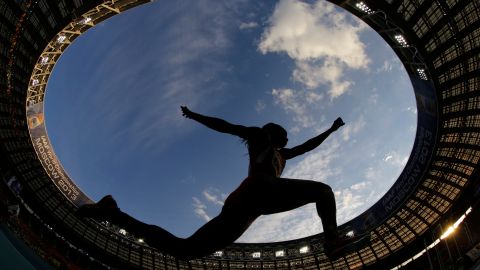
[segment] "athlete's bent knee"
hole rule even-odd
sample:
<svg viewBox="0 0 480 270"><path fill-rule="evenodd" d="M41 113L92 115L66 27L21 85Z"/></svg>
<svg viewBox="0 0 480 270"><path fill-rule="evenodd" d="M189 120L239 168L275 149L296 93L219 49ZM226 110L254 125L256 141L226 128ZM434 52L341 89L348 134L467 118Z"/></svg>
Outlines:
<svg viewBox="0 0 480 270"><path fill-rule="evenodd" d="M320 192L324 194L328 194L332 193L333 195L333 189L328 185L323 183L317 182L315 182L315 190Z"/></svg>

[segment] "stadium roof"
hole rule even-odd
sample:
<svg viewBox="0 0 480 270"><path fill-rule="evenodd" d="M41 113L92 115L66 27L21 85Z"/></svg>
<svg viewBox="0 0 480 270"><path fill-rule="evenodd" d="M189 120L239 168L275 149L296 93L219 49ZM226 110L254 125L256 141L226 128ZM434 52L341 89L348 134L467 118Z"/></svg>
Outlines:
<svg viewBox="0 0 480 270"><path fill-rule="evenodd" d="M34 140L40 138L35 129L41 111L47 81L56 62L67 47L82 33L104 20L149 1L122 0L96 1L73 0L47 1L0 1L0 152L9 162L0 164L0 169L12 171L23 184L27 196L23 198L43 220L95 257L104 259L108 264L150 269L179 268L189 269L218 268L326 269L341 268L357 269L394 267L418 253L435 240L425 235L442 235L441 229L461 217L469 208L468 203L473 191L471 187L479 177L480 138L480 2L453 0L442 1L424 0L329 1L347 10L368 24L383 37L399 57L411 79L417 101L418 121L416 137L412 153L401 175L391 189L374 206L341 227L342 232L368 233L371 237L371 243L347 250L339 260L332 262L323 254L323 234L285 242L250 244L235 244L208 257L188 262L180 261L120 232L107 224L77 218L74 213L77 206L91 200L67 178L59 177L63 170L54 162L56 157L45 154L48 142Z"/></svg>

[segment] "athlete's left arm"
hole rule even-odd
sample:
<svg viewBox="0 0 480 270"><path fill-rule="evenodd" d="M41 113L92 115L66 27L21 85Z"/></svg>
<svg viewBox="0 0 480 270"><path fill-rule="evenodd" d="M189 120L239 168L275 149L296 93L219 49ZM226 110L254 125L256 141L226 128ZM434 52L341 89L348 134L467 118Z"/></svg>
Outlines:
<svg viewBox="0 0 480 270"><path fill-rule="evenodd" d="M296 146L292 148L284 148L279 151L285 159L288 160L303 154L312 150L319 146L327 137L338 129L345 124L341 118L337 118L329 129L315 137L308 140L304 143L300 145Z"/></svg>

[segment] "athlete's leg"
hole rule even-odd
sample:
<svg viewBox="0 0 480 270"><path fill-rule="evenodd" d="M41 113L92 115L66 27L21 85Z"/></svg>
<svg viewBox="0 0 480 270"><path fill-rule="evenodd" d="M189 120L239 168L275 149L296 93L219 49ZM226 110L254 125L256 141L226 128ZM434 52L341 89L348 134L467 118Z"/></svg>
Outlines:
<svg viewBox="0 0 480 270"><path fill-rule="evenodd" d="M118 207L114 199L109 195L102 198L98 203L85 205L78 209L77 214L82 217L89 217L99 221L108 221L124 229L137 237L142 238L150 245L172 255L177 252L179 246L184 239L179 238L165 230L157 226L144 223L121 211Z"/></svg>
<svg viewBox="0 0 480 270"><path fill-rule="evenodd" d="M249 217L244 215L240 215L227 211L222 211L219 215L208 222L204 225L191 236L185 239L177 237L160 227L143 223L118 210L116 214L112 215L112 223L124 226L127 231L132 232L135 236L143 237L145 242L151 246L156 248L180 259L188 260L198 258L209 255L231 244L243 234L256 217Z"/></svg>
<svg viewBox="0 0 480 270"><path fill-rule="evenodd" d="M185 239L177 237L160 227L141 222L120 210L113 199L105 197L99 203L82 208L77 212L84 217L90 217L99 220L107 220L116 225L123 228L137 237L141 237L149 245L178 258L183 259L193 259L208 255L234 242L248 227L258 216L246 215L242 209L238 209L229 205L223 208L219 216L212 219L191 236Z"/></svg>
<svg viewBox="0 0 480 270"><path fill-rule="evenodd" d="M227 207L223 208L221 213L219 215L208 222L199 229L191 236L185 240L182 250L184 251L182 253L185 259L202 257L213 253L231 244L242 235L251 224L259 215L252 215L246 214L242 211L237 211L237 209Z"/></svg>
<svg viewBox="0 0 480 270"><path fill-rule="evenodd" d="M258 205L261 214L272 214L295 209L309 203L316 203L317 212L322 222L325 234L326 240L331 241L335 240L337 236L336 207L334 193L329 185L319 182L307 180L285 179L287 178L273 179L273 178L266 182L270 183L267 190L262 195L261 201Z"/></svg>

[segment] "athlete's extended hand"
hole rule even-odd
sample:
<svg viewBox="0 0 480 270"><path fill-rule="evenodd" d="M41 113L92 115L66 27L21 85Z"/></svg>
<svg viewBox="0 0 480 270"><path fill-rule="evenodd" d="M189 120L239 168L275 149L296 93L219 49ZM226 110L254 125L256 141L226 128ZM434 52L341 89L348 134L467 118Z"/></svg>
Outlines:
<svg viewBox="0 0 480 270"><path fill-rule="evenodd" d="M343 118L338 117L334 122L332 125L331 129L334 131L338 130L341 126L345 125L345 124L342 119Z"/></svg>
<svg viewBox="0 0 480 270"><path fill-rule="evenodd" d="M193 112L189 110L187 106L181 106L182 115L187 118L192 119L194 114Z"/></svg>

